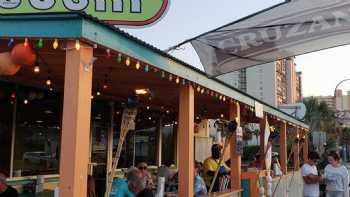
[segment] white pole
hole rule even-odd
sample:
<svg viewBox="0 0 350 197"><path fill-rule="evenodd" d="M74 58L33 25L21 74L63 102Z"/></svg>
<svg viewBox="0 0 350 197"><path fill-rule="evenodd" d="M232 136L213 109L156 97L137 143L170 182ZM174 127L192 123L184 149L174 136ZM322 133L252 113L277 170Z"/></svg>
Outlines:
<svg viewBox="0 0 350 197"><path fill-rule="evenodd" d="M16 96L14 103L13 111L12 116L12 129L11 146L11 150L10 167L10 178L14 177L13 176L14 160L14 151L15 145L16 129L16 124L17 108L17 98Z"/></svg>
<svg viewBox="0 0 350 197"><path fill-rule="evenodd" d="M106 176L106 189L108 185L109 176L112 169L113 157L113 145L114 127L115 107L115 106L114 102L111 102L110 105L110 128L108 131L108 136L107 141L108 139L107 146L107 155Z"/></svg>

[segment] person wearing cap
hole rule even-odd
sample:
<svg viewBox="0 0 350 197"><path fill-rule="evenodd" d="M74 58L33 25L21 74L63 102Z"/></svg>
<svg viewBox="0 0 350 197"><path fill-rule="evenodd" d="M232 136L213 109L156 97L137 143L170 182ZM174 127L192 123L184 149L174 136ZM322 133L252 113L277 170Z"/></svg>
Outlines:
<svg viewBox="0 0 350 197"><path fill-rule="evenodd" d="M204 168L204 172L203 177L207 187L209 188L214 177L216 171L219 167L219 176L227 174L230 172L230 168L226 165L224 161L223 162L222 160L220 164L220 159L222 155L222 146L218 144L214 144L211 148L211 157L207 158L204 162L203 166ZM213 191L218 191L218 185L220 184L215 184L217 187L214 186ZM217 178L216 182L218 180Z"/></svg>
<svg viewBox="0 0 350 197"><path fill-rule="evenodd" d="M19 196L17 190L10 186L6 183L6 178L5 174L1 173L0 174L0 197L17 197Z"/></svg>

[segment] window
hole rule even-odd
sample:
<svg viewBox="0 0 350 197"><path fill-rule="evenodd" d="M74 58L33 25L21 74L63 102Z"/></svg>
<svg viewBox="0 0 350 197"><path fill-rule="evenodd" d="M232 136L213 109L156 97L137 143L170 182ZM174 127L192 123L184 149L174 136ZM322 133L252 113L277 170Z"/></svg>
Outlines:
<svg viewBox="0 0 350 197"><path fill-rule="evenodd" d="M14 100L15 95L13 94L14 92L14 86L7 83L1 82L0 83L0 112L1 116L0 121L0 156L1 154L0 161L0 171L6 173L8 176L10 173L11 148L12 130L12 124L13 118L12 120L14 109Z"/></svg>
<svg viewBox="0 0 350 197"><path fill-rule="evenodd" d="M54 174L58 173L61 130L62 104L60 95L53 92L31 88L23 87L19 87L16 92L17 99L16 130L14 165L14 173L18 176L22 176L44 174Z"/></svg>

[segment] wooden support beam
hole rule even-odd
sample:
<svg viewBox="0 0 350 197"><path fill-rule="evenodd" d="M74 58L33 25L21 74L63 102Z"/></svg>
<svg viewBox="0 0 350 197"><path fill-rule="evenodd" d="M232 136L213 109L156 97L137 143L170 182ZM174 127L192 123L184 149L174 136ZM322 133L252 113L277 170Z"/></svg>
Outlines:
<svg viewBox="0 0 350 197"><path fill-rule="evenodd" d="M92 61L93 55L93 48L82 43L80 50L75 50L75 41L70 41L67 43L65 72L64 93L63 115L62 128L61 154L60 161L60 181L59 185L60 191L60 196L67 197L87 196L87 181L89 157L89 140L90 126L91 104L92 74L92 66L87 69L85 66Z"/></svg>
<svg viewBox="0 0 350 197"><path fill-rule="evenodd" d="M179 196L189 196L189 197L194 195L193 191L194 179L194 91L192 86L189 85L180 87L179 104L179 128L178 132L179 140L178 138L179 148L179 159L180 157L178 168L179 166Z"/></svg>
<svg viewBox="0 0 350 197"><path fill-rule="evenodd" d="M267 116L265 115L264 114L264 118L260 119L260 168L262 169L266 169L265 160L265 154L266 150L265 143L265 129L267 120Z"/></svg>
<svg viewBox="0 0 350 197"><path fill-rule="evenodd" d="M287 125L285 122L281 122L280 125L280 141L279 154L280 160L281 170L285 176L287 173L287 162L288 158L287 147Z"/></svg>
<svg viewBox="0 0 350 197"><path fill-rule="evenodd" d="M236 153L236 149L237 139L235 134L231 139L230 144L230 149L231 167L230 165L231 171L231 190L237 190L241 189L241 155ZM229 119L232 120L236 120L238 124L239 127L240 125L240 104L237 102L232 102L234 103L230 103L229 112Z"/></svg>
<svg viewBox="0 0 350 197"><path fill-rule="evenodd" d="M295 171L299 170L300 166L300 147L298 142L297 144L294 140L293 145L293 163L294 161L293 166ZM299 128L295 128L294 137L295 141L296 140L300 138Z"/></svg>

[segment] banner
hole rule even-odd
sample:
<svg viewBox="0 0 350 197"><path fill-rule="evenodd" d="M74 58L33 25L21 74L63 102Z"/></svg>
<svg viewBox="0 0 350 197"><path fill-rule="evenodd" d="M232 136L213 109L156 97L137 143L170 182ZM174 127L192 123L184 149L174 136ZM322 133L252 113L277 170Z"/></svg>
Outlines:
<svg viewBox="0 0 350 197"><path fill-rule="evenodd" d="M272 146L267 145L269 144L270 131L270 127L268 122L266 119L266 122L264 134L264 147L265 147L264 149L266 150L265 161L266 170L270 170L271 169L272 155Z"/></svg>
<svg viewBox="0 0 350 197"><path fill-rule="evenodd" d="M292 0L277 5L202 35L190 41L196 51L202 63L207 74L212 77L245 68L270 62L281 59L350 43L350 0Z"/></svg>
<svg viewBox="0 0 350 197"><path fill-rule="evenodd" d="M84 12L99 19L114 25L118 25L141 26L151 24L161 18L167 9L169 4L169 0L153 0L149 1L141 0L72 0L0 0L0 14L12 14L35 13L46 13L51 12L55 13L60 12Z"/></svg>

